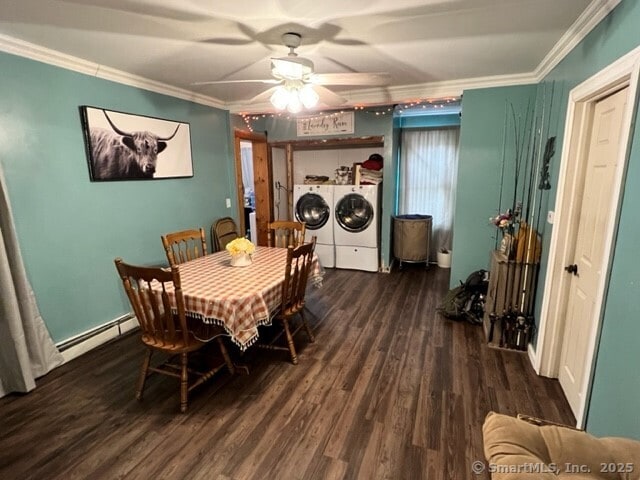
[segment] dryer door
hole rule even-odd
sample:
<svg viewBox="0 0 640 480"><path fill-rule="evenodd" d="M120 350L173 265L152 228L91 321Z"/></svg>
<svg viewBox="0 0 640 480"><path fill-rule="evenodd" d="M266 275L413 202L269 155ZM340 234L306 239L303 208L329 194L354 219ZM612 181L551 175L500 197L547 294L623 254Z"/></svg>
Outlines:
<svg viewBox="0 0 640 480"><path fill-rule="evenodd" d="M338 224L344 229L349 232L356 233L364 231L372 222L374 217L374 209L370 202L364 197L357 193L349 193L340 199L336 206L335 214Z"/></svg>
<svg viewBox="0 0 640 480"><path fill-rule="evenodd" d="M330 218L330 208L322 197L315 193L306 193L297 200L295 211L296 219L300 222L306 222L306 230L317 230L324 226Z"/></svg>

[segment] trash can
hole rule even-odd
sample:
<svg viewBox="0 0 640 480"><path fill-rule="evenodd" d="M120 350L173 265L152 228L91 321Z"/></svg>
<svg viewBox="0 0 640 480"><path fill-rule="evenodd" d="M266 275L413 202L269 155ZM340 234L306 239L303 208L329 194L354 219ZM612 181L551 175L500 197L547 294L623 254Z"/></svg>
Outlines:
<svg viewBox="0 0 640 480"><path fill-rule="evenodd" d="M432 215L424 215L412 214L410 215L399 215L393 217L393 252L395 257L399 260L401 269L403 262L418 263L425 263L428 267L430 246L432 227Z"/></svg>

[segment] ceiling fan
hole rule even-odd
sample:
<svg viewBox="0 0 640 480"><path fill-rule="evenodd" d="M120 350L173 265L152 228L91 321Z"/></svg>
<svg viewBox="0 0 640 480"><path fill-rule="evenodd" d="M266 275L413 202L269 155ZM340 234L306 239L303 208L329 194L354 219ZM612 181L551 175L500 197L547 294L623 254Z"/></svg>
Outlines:
<svg viewBox="0 0 640 480"><path fill-rule="evenodd" d="M294 32L287 32L282 35L282 43L289 48L289 53L284 57L271 58L271 69L272 79L207 81L194 83L194 85L204 85L242 83L259 83L276 85L252 98L248 103L258 103L269 99L274 107L278 110L287 110L292 113L296 113L305 108L309 109L315 107L318 103L322 103L329 107L345 104L347 100L324 86L327 85L386 86L389 81L389 75L385 73L333 73L321 74L315 73L313 62L309 59L298 55L294 50L301 45L302 36Z"/></svg>

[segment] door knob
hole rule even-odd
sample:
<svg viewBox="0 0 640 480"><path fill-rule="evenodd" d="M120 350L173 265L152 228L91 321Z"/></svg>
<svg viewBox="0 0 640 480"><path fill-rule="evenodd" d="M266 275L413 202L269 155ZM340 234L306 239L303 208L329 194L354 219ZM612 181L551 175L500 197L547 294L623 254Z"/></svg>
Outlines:
<svg viewBox="0 0 640 480"><path fill-rule="evenodd" d="M577 264L573 264L569 265L564 268L567 272L577 276L578 272L578 268Z"/></svg>

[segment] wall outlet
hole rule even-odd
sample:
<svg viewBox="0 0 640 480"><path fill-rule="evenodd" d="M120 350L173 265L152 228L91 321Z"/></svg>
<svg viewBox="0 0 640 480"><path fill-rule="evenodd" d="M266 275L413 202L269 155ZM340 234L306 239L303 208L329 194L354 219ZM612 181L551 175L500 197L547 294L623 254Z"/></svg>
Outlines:
<svg viewBox="0 0 640 480"><path fill-rule="evenodd" d="M548 211L547 217L547 221L549 224L553 224L554 222L554 218L555 212L553 211Z"/></svg>
<svg viewBox="0 0 640 480"><path fill-rule="evenodd" d="M226 204L226 208L231 208L231 202L230 198L226 198L225 202Z"/></svg>

